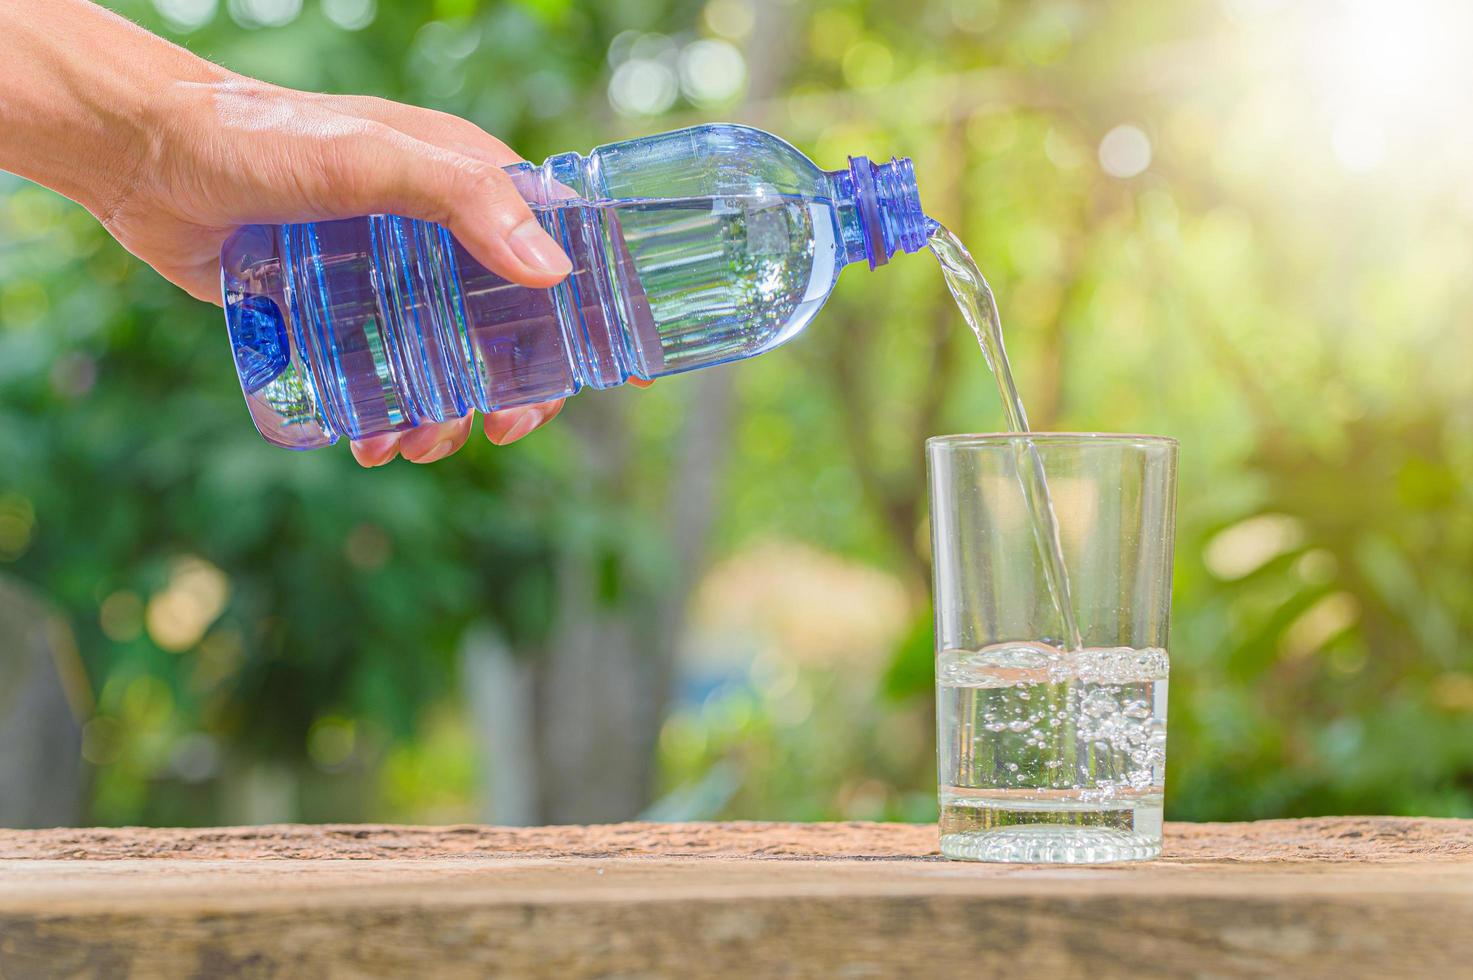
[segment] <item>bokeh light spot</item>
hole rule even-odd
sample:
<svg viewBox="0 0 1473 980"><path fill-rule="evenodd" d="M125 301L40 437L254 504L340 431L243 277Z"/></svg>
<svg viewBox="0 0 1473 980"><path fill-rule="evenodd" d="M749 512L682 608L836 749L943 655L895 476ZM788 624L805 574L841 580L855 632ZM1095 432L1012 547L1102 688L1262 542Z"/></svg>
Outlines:
<svg viewBox="0 0 1473 980"><path fill-rule="evenodd" d="M233 20L240 25L247 28L284 26L295 20L302 10L302 0L228 0L228 10Z"/></svg>
<svg viewBox="0 0 1473 980"><path fill-rule="evenodd" d="M144 614L149 637L162 649L172 652L181 652L195 645L223 610L230 591L228 579L220 569L197 557L185 557L175 563L167 587L149 600Z"/></svg>
<svg viewBox="0 0 1473 980"><path fill-rule="evenodd" d="M718 105L732 101L740 94L747 77L745 61L737 48L724 40L700 40L687 45L681 53L679 61L679 71L682 90L692 103L702 106Z"/></svg>
<svg viewBox="0 0 1473 980"><path fill-rule="evenodd" d="M677 96L677 83L675 72L668 66L659 61L641 58L631 58L616 69L609 84L608 94L611 105L620 114L634 116L653 116L664 112L672 106Z"/></svg>
<svg viewBox="0 0 1473 980"><path fill-rule="evenodd" d="M215 16L219 0L153 0L153 6L171 29L181 33L195 30L205 25Z"/></svg>
<svg viewBox="0 0 1473 980"><path fill-rule="evenodd" d="M1321 599L1295 619L1283 635L1283 653L1290 658L1309 655L1320 649L1328 642L1354 624L1359 616L1360 607L1355 597L1346 592L1335 592Z"/></svg>
<svg viewBox="0 0 1473 980"><path fill-rule="evenodd" d="M1302 524L1295 518L1280 514L1260 514L1234 524L1216 534L1207 544L1203 557L1208 570L1219 579L1231 581L1241 578L1255 571L1274 558L1296 547L1302 542L1304 535Z"/></svg>
<svg viewBox="0 0 1473 980"><path fill-rule="evenodd" d="M174 698L169 686L160 678L147 674L135 677L126 684L120 701L123 718L135 729L153 729L164 725L174 713Z"/></svg>
<svg viewBox="0 0 1473 980"><path fill-rule="evenodd" d="M642 35L638 31L626 30L619 33L610 41L606 56L609 66L615 68L629 59L634 44Z"/></svg>
<svg viewBox="0 0 1473 980"><path fill-rule="evenodd" d="M374 21L377 11L376 0L322 0L322 10L327 19L344 30L357 31L367 27Z"/></svg>
<svg viewBox="0 0 1473 980"><path fill-rule="evenodd" d="M339 769L351 759L357 746L356 727L352 719L330 716L316 720L309 731L307 742L308 755L319 768L329 771Z"/></svg>
<svg viewBox="0 0 1473 980"><path fill-rule="evenodd" d="M1053 165L1061 171L1070 171L1078 169L1084 161L1083 154L1069 134L1056 127L1050 127L1043 140L1044 154Z"/></svg>
<svg viewBox="0 0 1473 980"><path fill-rule="evenodd" d="M128 642L138 637L142 633L144 608L142 601L137 594L131 591L121 590L108 595L99 606L99 622L104 635L115 642Z"/></svg>
<svg viewBox="0 0 1473 980"><path fill-rule="evenodd" d="M735 40L745 39L751 31L755 22L755 16L751 0L712 0L705 8L703 16L707 27L715 34Z"/></svg>
<svg viewBox="0 0 1473 980"><path fill-rule="evenodd" d="M1108 131L1099 144L1098 155L1100 164L1105 173L1115 178L1126 179L1138 176L1148 168L1152 159L1152 146L1145 132L1138 127L1130 124L1120 124Z"/></svg>
<svg viewBox="0 0 1473 980"><path fill-rule="evenodd" d="M11 281L0 288L0 328L27 328L38 324L45 318L50 306L46 290L39 282L25 277Z"/></svg>

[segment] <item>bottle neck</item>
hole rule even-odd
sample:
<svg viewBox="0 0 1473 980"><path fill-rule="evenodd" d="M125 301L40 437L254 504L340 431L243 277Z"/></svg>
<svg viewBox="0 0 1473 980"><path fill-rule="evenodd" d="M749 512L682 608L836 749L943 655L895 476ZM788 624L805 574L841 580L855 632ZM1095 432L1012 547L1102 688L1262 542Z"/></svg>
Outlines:
<svg viewBox="0 0 1473 980"><path fill-rule="evenodd" d="M885 264L897 251L912 253L924 247L935 224L922 211L913 168L910 158L894 158L887 164L875 164L862 157L850 157L850 168L829 173L844 243L846 264L866 260L871 270Z"/></svg>

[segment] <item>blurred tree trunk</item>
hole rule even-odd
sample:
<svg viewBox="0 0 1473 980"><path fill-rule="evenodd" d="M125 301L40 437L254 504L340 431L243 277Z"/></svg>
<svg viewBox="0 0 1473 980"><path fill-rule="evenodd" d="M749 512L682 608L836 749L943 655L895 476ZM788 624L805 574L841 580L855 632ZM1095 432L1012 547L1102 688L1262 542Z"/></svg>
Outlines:
<svg viewBox="0 0 1473 980"><path fill-rule="evenodd" d="M621 577L612 594L601 594L599 542L565 554L558 576L557 617L550 644L532 664L533 723L539 821L555 823L609 822L636 816L649 799L653 747L666 694L662 679L669 647L652 629L653 598ZM628 501L630 471L638 472L630 451L628 391L603 395L598 405L569 412L567 422L579 438L584 469L580 475L608 499Z"/></svg>
<svg viewBox="0 0 1473 980"><path fill-rule="evenodd" d="M616 596L607 595L605 557L593 546L566 554L559 572L558 619L547 647L511 658L488 652L484 642L469 657L481 680L468 686L489 785L487 817L505 822L602 822L629 819L644 811L654 796L656 742L669 698L687 601L705 562L709 531L718 503L718 484L727 445L734 394L730 369L703 370L699 382L680 382L687 401L662 515L668 535L669 575L654 591L623 580ZM649 478L630 446L628 407L632 392L614 392L571 405L562 422L578 437L586 482L604 499L637 507L634 481ZM786 28L787 12L774 0L761 0L746 48L750 99L764 99L778 91L790 59ZM527 694L533 703L530 712L508 711L505 697L493 693L500 683ZM515 758L529 746L535 766Z"/></svg>
<svg viewBox="0 0 1473 980"><path fill-rule="evenodd" d="M0 826L17 828L75 826L82 822L81 714L88 709L85 683L70 632L52 610L13 581L0 578Z"/></svg>
<svg viewBox="0 0 1473 980"><path fill-rule="evenodd" d="M536 769L538 760L532 739L535 710L533 660L517 656L492 627L484 625L469 631L462 648L462 677L471 714L472 733L479 748L478 782L481 794L480 811L484 820L498 825L530 825L539 822Z"/></svg>

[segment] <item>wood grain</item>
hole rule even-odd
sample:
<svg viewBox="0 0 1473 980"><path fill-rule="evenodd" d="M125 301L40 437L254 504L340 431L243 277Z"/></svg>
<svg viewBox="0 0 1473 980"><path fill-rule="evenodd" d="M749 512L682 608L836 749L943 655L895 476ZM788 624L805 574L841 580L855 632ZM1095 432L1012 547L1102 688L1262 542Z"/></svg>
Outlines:
<svg viewBox="0 0 1473 980"><path fill-rule="evenodd" d="M996 866L952 863L935 856L935 827L867 824L709 824L523 828L366 826L0 831L0 977L61 976L794 976L1122 976L1361 976L1466 975L1473 966L1473 821L1340 818L1236 824L1169 825L1166 853L1157 863L1087 867Z"/></svg>

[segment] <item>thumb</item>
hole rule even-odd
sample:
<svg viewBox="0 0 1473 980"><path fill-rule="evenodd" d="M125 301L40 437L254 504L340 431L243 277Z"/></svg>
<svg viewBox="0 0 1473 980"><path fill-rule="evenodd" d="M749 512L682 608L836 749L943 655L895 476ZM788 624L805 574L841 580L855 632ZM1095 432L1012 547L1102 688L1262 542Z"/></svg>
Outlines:
<svg viewBox="0 0 1473 980"><path fill-rule="evenodd" d="M558 283L572 271L572 263L554 238L545 231L505 171L491 163L421 141L392 128L378 124L351 142L368 144L345 148L339 158L347 172L337 184L351 201L341 200L337 203L356 214L390 212L445 225L473 257L499 276L523 285L544 288Z"/></svg>

